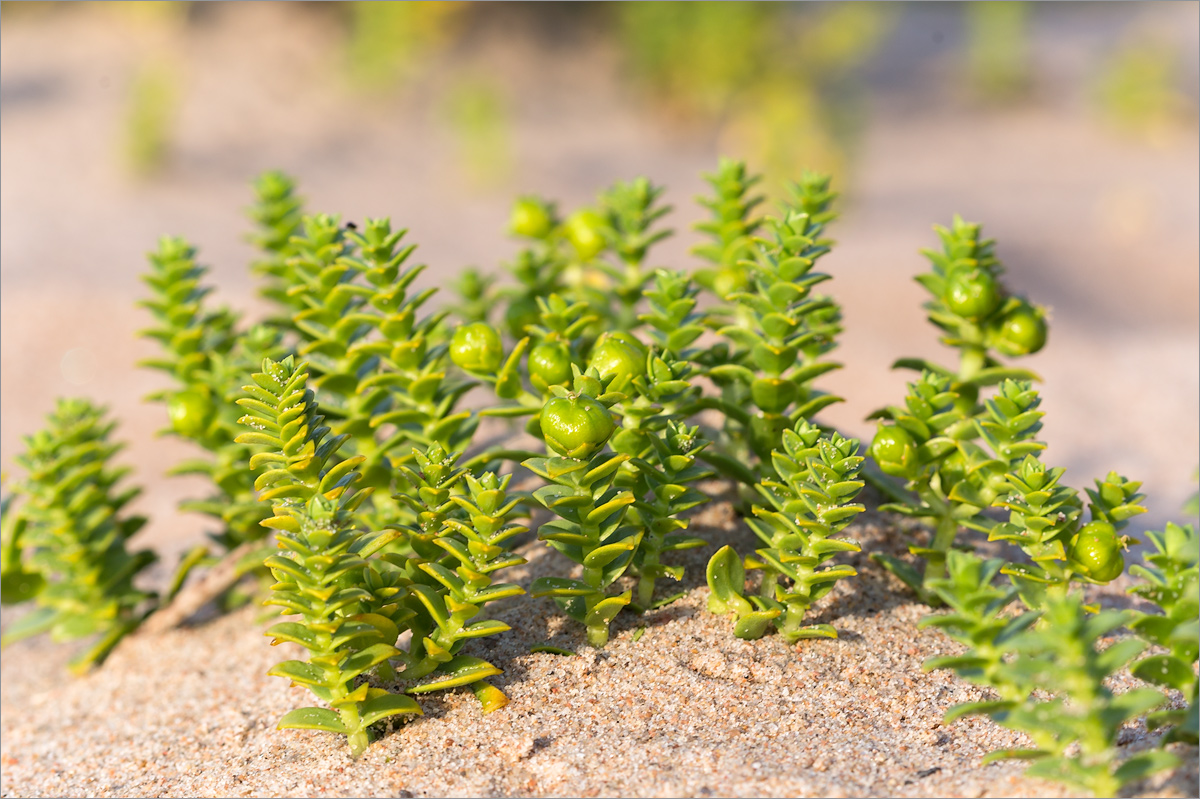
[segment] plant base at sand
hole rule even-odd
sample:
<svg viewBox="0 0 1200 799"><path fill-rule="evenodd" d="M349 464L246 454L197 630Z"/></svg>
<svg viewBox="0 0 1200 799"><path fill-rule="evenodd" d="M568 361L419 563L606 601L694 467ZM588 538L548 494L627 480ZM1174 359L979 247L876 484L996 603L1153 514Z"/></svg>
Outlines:
<svg viewBox="0 0 1200 799"><path fill-rule="evenodd" d="M856 542L836 537L865 506L851 502L865 484L856 478L863 459L857 455L858 441L833 434L824 436L818 428L802 420L793 430L784 431L782 449L773 453L772 466L778 477L761 480L757 488L767 504L753 506L754 517L746 521L765 545L742 563L731 546L720 549L709 562L707 576L710 589L709 608L713 613L736 615L735 635L747 639L759 638L773 625L789 643L805 638L829 638L838 636L831 624L805 625L805 617L810 606L832 589L836 581L858 573L849 565L826 565L839 553L861 551ZM761 570L762 578L759 594L746 596L743 569Z"/></svg>

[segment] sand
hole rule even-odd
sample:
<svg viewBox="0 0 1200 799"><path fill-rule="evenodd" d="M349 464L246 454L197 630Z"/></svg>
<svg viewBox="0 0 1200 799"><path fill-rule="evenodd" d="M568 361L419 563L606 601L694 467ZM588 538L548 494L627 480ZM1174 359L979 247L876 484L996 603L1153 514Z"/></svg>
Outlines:
<svg viewBox="0 0 1200 799"><path fill-rule="evenodd" d="M421 699L426 714L381 737L358 761L350 758L342 735L273 729L280 715L311 700L307 692L264 674L275 661L301 654L267 644L265 610L254 605L201 625L129 638L100 669L73 680L61 670L70 649L35 640L9 647L3 657L0 777L7 796L1072 796L1057 784L1023 778L1020 763L979 764L989 750L1029 745L1024 737L979 718L944 726L941 715L954 703L984 699L987 694L946 672L922 673L923 659L959 650L938 631L916 626L929 609L908 597L898 583L860 554L851 559L861 576L842 583L815 608L814 620L835 624L840 638L787 645L776 635L750 642L733 638L729 621L706 612L703 561L707 550L686 554L685 598L644 616L622 615L614 625L612 641L601 651L585 645L580 627L558 615L550 601L516 597L500 604L493 615L514 627L502 636L473 642L464 652L488 659L506 671L493 681L511 698L507 706L484 717L471 692L460 689ZM1131 788L1134 796L1194 796L1198 778L1194 747L1172 746L1190 765ZM694 528L715 546L731 543L747 552L752 545L746 529L723 503L698 517ZM508 573L525 587L535 576L564 573L571 564L534 541L520 549L531 562ZM896 551L904 536L885 519L871 513L850 530L870 550ZM1155 739L1138 726L1121 733L1121 752L1137 752ZM574 651L575 657L528 651L543 642ZM1114 688L1124 691L1136 682L1125 672Z"/></svg>

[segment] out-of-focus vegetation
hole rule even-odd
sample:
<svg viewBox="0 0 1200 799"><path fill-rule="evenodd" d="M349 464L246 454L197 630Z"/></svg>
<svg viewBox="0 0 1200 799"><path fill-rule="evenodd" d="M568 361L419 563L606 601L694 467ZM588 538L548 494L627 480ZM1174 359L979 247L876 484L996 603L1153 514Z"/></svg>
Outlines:
<svg viewBox="0 0 1200 799"><path fill-rule="evenodd" d="M1169 43L1150 36L1135 33L1126 39L1111 56L1100 73L1095 85L1094 96L1101 113L1116 128L1129 134L1155 140L1182 125L1195 124L1195 106L1179 88L1179 76L1183 73L1182 55Z"/></svg>
<svg viewBox="0 0 1200 799"><path fill-rule="evenodd" d="M402 82L416 79L421 73L422 57L439 51L453 40L469 4L457 2L383 2L371 1L340 4L348 20L348 34L345 44L346 62L353 85L366 90L386 90Z"/></svg>
<svg viewBox="0 0 1200 799"><path fill-rule="evenodd" d="M504 94L495 82L483 76L464 76L453 85L442 100L442 115L453 131L464 171L476 182L485 185L497 185L511 174L513 163L509 131L508 106Z"/></svg>
<svg viewBox="0 0 1200 799"><path fill-rule="evenodd" d="M124 142L126 163L134 173L141 176L151 175L165 164L176 113L178 96L176 79L168 66L162 62L151 62L142 66L134 78L129 92L125 123Z"/></svg>
<svg viewBox="0 0 1200 799"><path fill-rule="evenodd" d="M868 68L912 9L901 3L699 3L631 2L604 4L471 4L456 2L348 2L291 6L287 13L319 15L330 30L328 60L334 78L349 92L375 101L433 93L435 118L447 128L464 175L482 186L500 184L516 170L511 103L538 87L507 84L504 72L484 63L479 46L503 35L515 49L578 43L576 57L589 59L598 71L612 67L604 52L609 45L617 53L617 79L642 101L640 112L674 130L710 138L723 150L737 152L772 175L796 175L799 163L842 174L852 166L856 137L868 104ZM138 51L128 79L125 117L116 149L133 174L150 175L168 163L175 119L186 98L186 38L206 20L239 13L237 4L114 2L83 4L3 2L5 22L49 14L88 13L121 24ZM1093 69L1085 87L1101 117L1117 130L1154 141L1195 125L1195 101L1183 87L1186 76L1179 45L1142 33L1138 14L1126 14L1128 33ZM1040 77L1033 47L1043 10L1028 1L963 3L938 15L960 15L962 36L953 50L920 54L919 59L950 58L949 76L977 102L1014 104L1033 98ZM768 194L780 194L780 186L763 186Z"/></svg>
<svg viewBox="0 0 1200 799"><path fill-rule="evenodd" d="M835 173L845 168L863 96L862 88L856 80L856 69L866 63L888 32L900 8L876 3L836 4L722 3L687 4L645 2L614 5L617 37L626 59L626 75L672 115L717 125L723 149L740 152L772 174L795 175L800 162Z"/></svg>
<svg viewBox="0 0 1200 799"><path fill-rule="evenodd" d="M1030 27L1032 8L1028 2L989 2L966 3L963 8L967 38L966 51L970 87L977 96L988 102L1001 102L1017 100L1026 94L1032 85Z"/></svg>

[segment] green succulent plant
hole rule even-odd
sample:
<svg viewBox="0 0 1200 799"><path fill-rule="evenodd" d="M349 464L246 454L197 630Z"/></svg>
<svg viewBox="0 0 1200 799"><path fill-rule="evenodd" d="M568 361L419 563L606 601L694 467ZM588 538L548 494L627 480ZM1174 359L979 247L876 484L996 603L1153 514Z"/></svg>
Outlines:
<svg viewBox="0 0 1200 799"><path fill-rule="evenodd" d="M1146 535L1154 549L1143 556L1147 564L1130 566L1130 572L1142 580L1129 591L1157 606L1161 613L1139 613L1129 626L1152 644L1165 648L1166 652L1142 658L1131 668L1134 675L1150 683L1179 691L1187 704L1186 708L1160 711L1146 718L1150 729L1172 726L1164 740L1198 744L1198 684L1196 668L1200 637L1200 539L1192 526L1168 523L1163 531L1148 531Z"/></svg>
<svg viewBox="0 0 1200 799"><path fill-rule="evenodd" d="M250 468L262 471L255 483L264 502L270 503L274 514L262 524L275 530L280 552L264 561L277 581L266 604L280 606L282 615L299 616L299 620L279 622L266 632L276 643L288 641L309 650L309 661L285 660L268 672L305 686L331 707L305 707L290 711L279 721L279 729L314 729L347 735L352 755L360 755L371 741L371 725L394 715L421 714L420 706L409 696L389 692L357 679L401 653L396 644L404 614L399 609L405 586L399 584L386 591L369 591L369 558L399 536L399 531L368 532L356 528L355 511L372 490L355 491L363 456L331 462L346 437L330 436L308 383L309 371L290 357L278 362L267 360L238 404L247 411L241 422L253 430L238 437L241 444L267 448L252 456Z"/></svg>
<svg viewBox="0 0 1200 799"><path fill-rule="evenodd" d="M1153 688L1137 688L1115 695L1104 682L1146 648L1145 641L1126 637L1101 650L1096 643L1131 621L1131 613L1118 611L1089 612L1079 593L1052 592L1044 595L1042 608L1012 618L1002 613L1016 593L990 586L1000 564L996 561L982 562L970 553L952 552L949 557L950 575L931 582L953 613L926 619L969 647L963 655L927 660L926 669L951 668L966 679L996 688L999 699L957 705L946 712L947 723L966 715L985 714L1003 726L1028 734L1034 744L1033 748L995 751L984 758L984 763L1002 759L1032 760L1027 775L1062 782L1101 796L1115 796L1124 784L1179 764L1177 756L1160 749L1147 750L1117 762L1117 737L1124 724L1163 704L1165 696Z"/></svg>
<svg viewBox="0 0 1200 799"><path fill-rule="evenodd" d="M170 427L160 432L189 441L207 452L207 457L187 459L171 468L170 475L202 475L214 486L209 497L181 502L181 510L202 513L221 524L211 536L220 549L227 551L263 538L265 531L259 524L266 510L255 498L253 475L244 468L250 451L235 441L239 428L233 400L247 371L264 358L281 355L280 334L273 326L263 325L241 330L239 317L226 308L208 309L207 296L212 290L200 283L208 270L196 262L196 249L181 238L164 237L149 258L151 269L143 278L152 291L152 297L139 303L153 315L155 324L139 334L157 341L163 350L161 357L144 360L139 364L169 374L175 385L151 394L146 399L166 403ZM186 556L176 580L182 581L192 566L207 558L207 547L199 547ZM262 561L260 555L247 558L250 569Z"/></svg>
<svg viewBox="0 0 1200 799"><path fill-rule="evenodd" d="M543 412L541 423L546 435L548 457L529 458L523 465L548 483L533 492L534 498L557 517L539 526L538 537L582 567L582 580L545 576L534 581L530 592L533 597L552 597L567 615L586 626L588 644L602 648L609 639L609 624L632 599L632 590L610 595L607 589L630 567L643 534L636 526L626 523L627 509L636 501L633 492L616 487L617 472L630 456L604 452L604 446L616 427L606 406L618 402L622 395L606 392L595 372L577 376L572 392L558 387Z"/></svg>
<svg viewBox="0 0 1200 799"><path fill-rule="evenodd" d="M723 547L710 560L707 573L710 590L709 609L718 614L733 613L737 618L734 635L748 639L760 638L772 624L789 643L805 638L835 638L836 630L829 624L805 625L805 617L812 604L830 591L838 580L857 575L855 568L844 564L826 565L839 553L861 551L858 543L837 536L865 506L851 502L865 484L856 478L863 458L857 455L858 442L835 433L828 435L802 420L791 430L784 431L782 448L773 453L773 466L778 478L764 478L757 487L766 504L753 505L754 517L746 521L765 546L741 562L732 547ZM745 596L744 569L760 570L763 575L758 595Z"/></svg>
<svg viewBox="0 0 1200 799"><path fill-rule="evenodd" d="M732 448L727 454L742 460L751 451L767 472L771 467L771 452L779 447L783 431L841 399L811 387L812 380L841 366L823 358L835 345L840 328L840 310L831 298L813 293L813 288L831 277L813 270L817 260L829 251L830 242L823 238L824 228L817 218L826 218L833 195L823 191L820 200L808 204L819 216L801 210L800 202L784 203L782 217L767 219L762 226L764 235L751 239L748 257L741 262L749 279L749 286L726 296L736 306L737 322L721 326L716 332L733 344L724 363L713 364L705 373L722 387L724 405L754 409L744 424L734 416L725 434L742 443L743 451ZM818 181L806 185L809 191L825 185Z"/></svg>
<svg viewBox="0 0 1200 799"><path fill-rule="evenodd" d="M266 601L286 615L267 634L308 652L270 671L312 691L317 704L286 713L279 726L344 734L357 757L393 718L421 714L415 696L470 687L485 713L506 706L498 665L476 656L476 641L509 631L490 603L524 601L525 588L500 576L526 560L513 548L536 522L536 536L574 563L573 572L534 579L528 594L552 599L597 648L607 645L620 611L660 608L682 595L659 589L686 576L674 552L706 546L693 520L720 478L731 483L759 547L744 558L727 545L708 561L709 610L734 617L733 633L746 640L777 631L786 642L837 637L836 620L813 620L813 606L857 570L842 558L861 549L851 532L868 479L891 501L883 507L929 525L932 539L909 550L922 563L871 553L929 603L948 610L927 619L967 649L928 662L996 693L949 711L947 720L979 713L1031 736L1035 748L994 754L1035 761L1030 773L1103 794L1178 761L1159 749L1120 760L1115 742L1122 725L1145 714L1150 728L1170 727L1163 741L1196 741L1197 565L1194 530L1174 524L1157 533L1133 591L1156 608L1115 614L1084 604L1077 587L1110 583L1124 572L1128 522L1145 510L1139 484L1111 472L1082 493L1043 460L1040 401L1031 373L1005 360L1038 352L1046 343L1045 311L1008 290L991 240L957 217L919 281L931 295L925 310L959 357L954 369L913 358L895 364L919 371L901 404L886 407L865 458L858 443L813 421L838 398L817 388L843 326L839 305L819 291L836 196L827 175L807 172L788 186L776 217L759 215L758 177L739 161L722 160L711 176L697 272L651 267L653 246L668 236L664 190L644 178L613 184L587 206L566 211L535 195L519 197L507 224L520 243L507 284L475 269L462 276L458 308L433 308L436 289L418 289L413 245L385 218L354 224L332 214L306 214L292 179L274 171L259 178L252 210L257 272L273 315L256 326L210 302L195 249L182 239L164 238L150 260L148 308L162 356L148 362L173 382L151 398L166 404L170 433L206 451L172 470L208 477L210 496L181 506L218 520L211 537L228 553L219 564L204 546L186 555L161 603L170 603L193 568L214 567L197 587L229 564L275 578ZM4 602L36 600L40 608L10 624L4 642L47 630L57 637L100 636L75 665L97 662L161 602L139 585L153 554L127 549L142 520L124 511L136 491L120 491L104 414L84 401L64 402L21 461L29 473L0 503L0 561ZM957 539L965 528L1011 549L983 561ZM1114 695L1104 681L1124 668L1155 686ZM521 464L533 475L529 489L502 466ZM1139 636L1101 646L1123 624ZM178 617L180 599L156 618ZM476 440L483 419L495 436Z"/></svg>
<svg viewBox="0 0 1200 799"><path fill-rule="evenodd" d="M883 407L868 418L881 419L869 453L883 473L906 480L906 492L884 478L865 475L883 494L893 500L885 508L930 522L934 529L930 546L910 546L910 552L925 562L923 570L880 552L872 556L927 601L938 601L928 582L944 575L944 560L962 527L968 527L1005 487L1003 475L1017 457L1039 451L1044 445L1031 439L1040 427L1037 409L1025 406L1036 397L1027 381L1039 379L1032 371L1005 365L998 356L1018 357L1035 353L1046 345L1046 311L1011 293L1002 280L1003 268L995 253L995 241L981 238L981 226L955 217L951 228L934 226L942 241L942 251L923 250L932 268L915 278L932 296L925 306L930 321L944 333L941 341L959 351L959 366L954 370L920 358L901 358L892 367L920 371L919 380L910 383L905 405ZM988 400L983 393L1008 381L1026 387ZM997 452L997 461L973 442L981 437ZM1006 415L999 419L996 402Z"/></svg>
<svg viewBox="0 0 1200 799"><path fill-rule="evenodd" d="M130 469L111 464L122 445L109 440L116 423L108 419L107 411L83 399L61 399L47 419L46 427L25 439L26 450L15 459L27 472L4 501L0 541L0 583L4 605L33 601L37 607L10 624L3 637L3 645L46 632L56 641L93 637L97 640L69 661L70 669L80 673L103 661L124 636L136 629L157 604L158 596L133 584L158 557L148 550L129 551L129 539L145 524L146 518L128 513L126 507L140 492L140 488L118 488Z"/></svg>

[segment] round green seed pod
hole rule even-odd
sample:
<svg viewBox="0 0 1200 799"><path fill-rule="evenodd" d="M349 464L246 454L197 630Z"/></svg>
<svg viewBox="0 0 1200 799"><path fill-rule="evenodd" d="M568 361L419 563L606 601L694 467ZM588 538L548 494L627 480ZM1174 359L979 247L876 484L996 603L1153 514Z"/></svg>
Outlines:
<svg viewBox="0 0 1200 799"><path fill-rule="evenodd" d="M590 261L602 252L607 245L604 233L606 225L602 217L594 211L584 209L574 213L565 221L565 235L582 261Z"/></svg>
<svg viewBox="0 0 1200 799"><path fill-rule="evenodd" d="M1006 313L999 320L993 335L993 343L997 350L1009 356L1020 356L1032 354L1041 350L1047 341L1048 329L1043 311L1022 301L1021 305Z"/></svg>
<svg viewBox="0 0 1200 799"><path fill-rule="evenodd" d="M553 398L546 403L540 415L540 424L544 439L550 449L566 457L581 460L587 459L600 450L612 435L616 427L612 415L604 405L592 398L582 394Z"/></svg>
<svg viewBox="0 0 1200 799"><path fill-rule="evenodd" d="M872 441L869 453L885 474L910 479L915 477L917 469L917 447L910 433L899 426L891 424L880 425Z"/></svg>
<svg viewBox="0 0 1200 799"><path fill-rule="evenodd" d="M588 367L597 369L602 379L615 377L615 383L623 384L645 373L646 365L646 353L634 339L632 343L629 337L615 332L602 335L593 349L588 363Z"/></svg>
<svg viewBox="0 0 1200 799"><path fill-rule="evenodd" d="M551 208L544 202L534 197L521 197L514 205L510 219L510 229L515 235L536 239L543 239L549 234L553 227L554 222Z"/></svg>
<svg viewBox="0 0 1200 799"><path fill-rule="evenodd" d="M167 403L168 415L173 429L182 436L194 439L204 435L217 413L210 394L204 389L188 389L171 395Z"/></svg>
<svg viewBox="0 0 1200 799"><path fill-rule="evenodd" d="M573 377L571 353L569 347L564 341L545 341L535 346L530 350L527 361L530 380L537 389L544 392L554 385L568 385Z"/></svg>
<svg viewBox="0 0 1200 799"><path fill-rule="evenodd" d="M1110 582L1120 576L1124 569L1124 559L1120 540L1112 524L1101 521L1094 521L1082 527L1072 542L1069 551L1070 558L1089 577L1099 582Z"/></svg>
<svg viewBox="0 0 1200 799"><path fill-rule="evenodd" d="M477 322L459 327L452 337L449 350L451 360L458 366L466 371L487 374L496 372L503 359L503 349L499 334L489 324L482 322Z"/></svg>
<svg viewBox="0 0 1200 799"><path fill-rule="evenodd" d="M976 267L959 269L951 274L946 283L945 293L943 298L950 311L967 319L978 321L987 318L998 308L1002 300L1001 290L994 276L987 270Z"/></svg>

